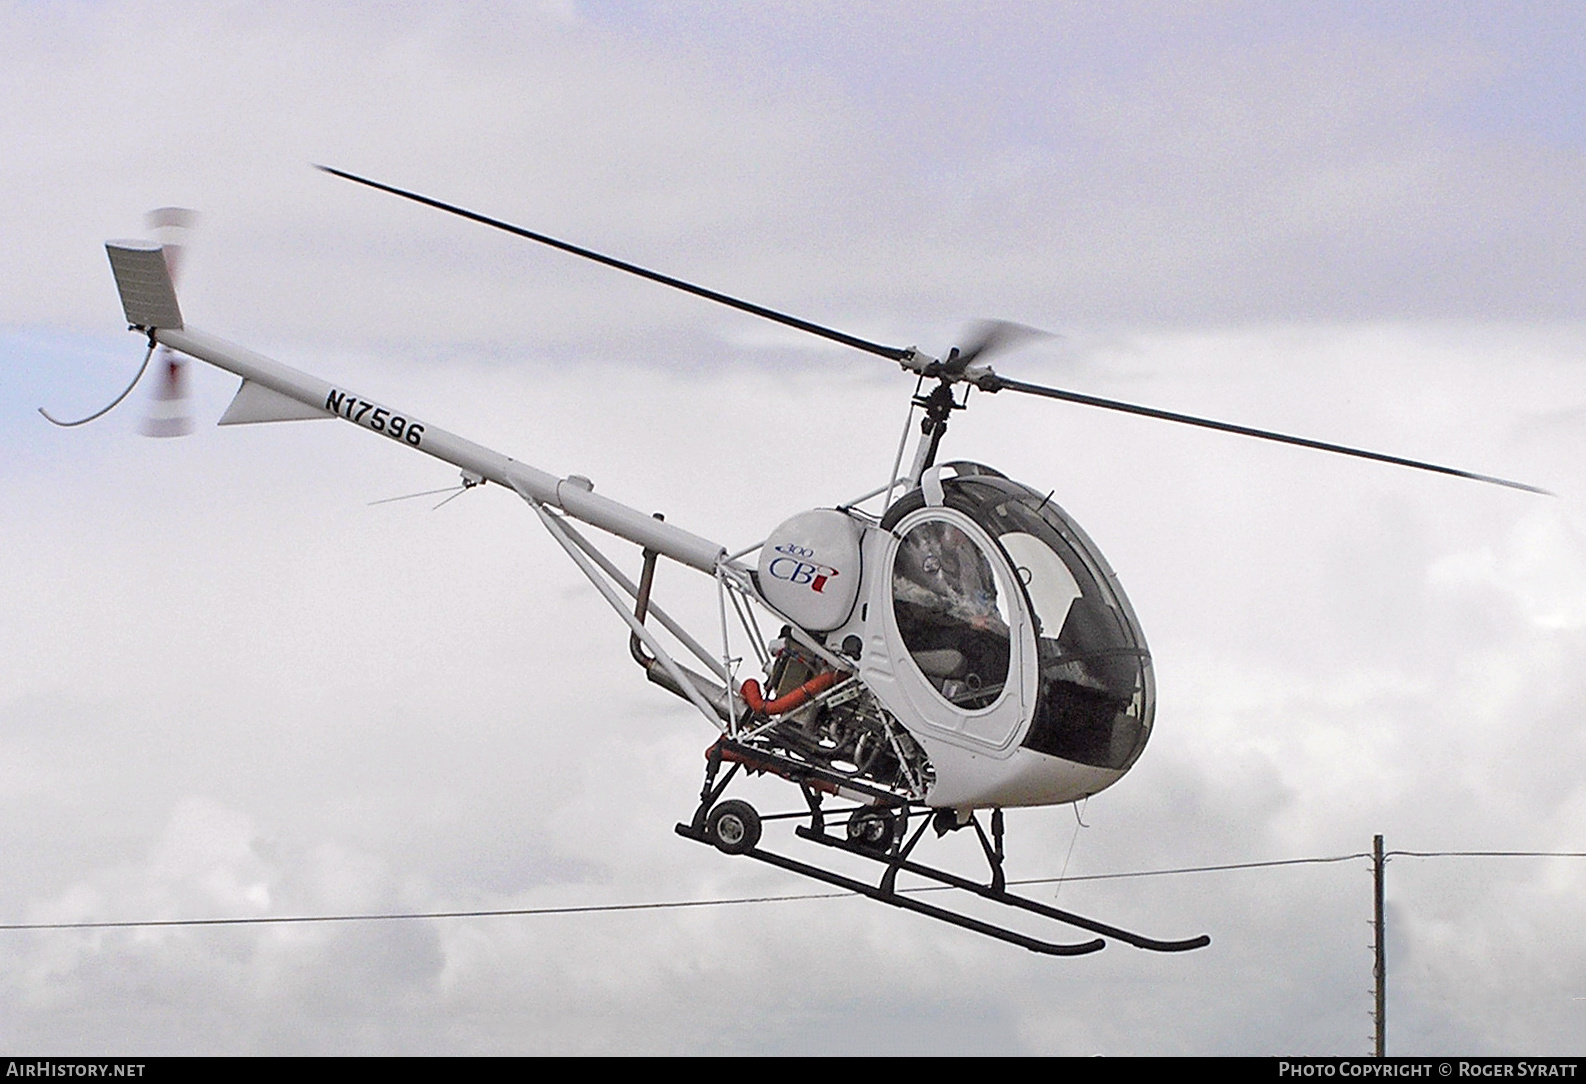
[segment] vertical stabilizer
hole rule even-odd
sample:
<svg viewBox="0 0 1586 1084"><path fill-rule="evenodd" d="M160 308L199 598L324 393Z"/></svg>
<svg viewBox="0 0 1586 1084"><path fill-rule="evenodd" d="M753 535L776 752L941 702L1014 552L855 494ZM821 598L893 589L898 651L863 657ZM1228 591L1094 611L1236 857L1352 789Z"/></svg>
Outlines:
<svg viewBox="0 0 1586 1084"><path fill-rule="evenodd" d="M169 266L162 246L154 242L132 240L108 242L106 246L128 324L145 329L182 329L183 323Z"/></svg>

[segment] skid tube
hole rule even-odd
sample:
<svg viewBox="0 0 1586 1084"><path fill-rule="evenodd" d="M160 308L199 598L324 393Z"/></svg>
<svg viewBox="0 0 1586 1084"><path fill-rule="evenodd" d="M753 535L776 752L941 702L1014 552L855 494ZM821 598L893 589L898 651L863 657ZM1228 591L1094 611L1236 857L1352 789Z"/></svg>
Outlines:
<svg viewBox="0 0 1586 1084"><path fill-rule="evenodd" d="M1045 955L1072 956L1089 954L1105 947L1105 941L1099 937L1080 943L1055 943L1034 938L899 894L888 885L879 887L757 847L745 852L746 856L791 872L800 874L881 902L908 910ZM675 828L679 835L707 844L711 842L704 830L680 823Z"/></svg>
<svg viewBox="0 0 1586 1084"><path fill-rule="evenodd" d="M889 890L898 870L930 879L950 887L964 890L994 902L1022 909L1086 931L1114 938L1138 948L1159 952L1184 952L1210 945L1209 935L1177 940L1154 939L1007 892L1001 885L1000 862L992 885L982 885L968 879L895 855L875 852L850 842L804 826L794 829L800 837L885 864L889 867L882 884Z"/></svg>
<svg viewBox="0 0 1586 1084"><path fill-rule="evenodd" d="M872 884L755 846L733 851L777 867L906 910L1045 955L1078 957L1106 947L1102 936L1084 942L1066 943L1043 940L948 909L928 904L896 890L896 878L900 871L932 880L945 887L963 890L986 899L1151 951L1180 953L1209 945L1209 935L1179 940L1157 940L1007 892L1003 870L1003 819L1000 809L991 814L992 840L973 814L965 826L973 826L991 870L991 884L983 884L910 860L909 855L938 817L926 816L905 843L901 833L883 850L826 834L822 796L837 790L823 772L762 750L751 750L723 737L708 750L706 778L700 794L700 802L691 823L675 825L678 835L716 847L708 826L709 815L740 768L782 775L799 784L808 805L809 825L795 827L799 837L886 865L879 884ZM911 803L876 790L874 798L891 798L875 805L905 816ZM725 759L732 765L718 783L716 776ZM758 824L753 839L744 843L758 844ZM851 817L864 809L847 811Z"/></svg>

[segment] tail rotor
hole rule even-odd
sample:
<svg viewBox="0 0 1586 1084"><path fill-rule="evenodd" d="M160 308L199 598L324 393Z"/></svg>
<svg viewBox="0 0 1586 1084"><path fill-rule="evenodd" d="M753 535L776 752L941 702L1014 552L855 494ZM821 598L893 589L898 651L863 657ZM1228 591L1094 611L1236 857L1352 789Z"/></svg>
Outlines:
<svg viewBox="0 0 1586 1084"><path fill-rule="evenodd" d="M162 346L158 351L156 366L158 385L150 402L149 410L140 428L145 436L164 438L184 436L192 431L193 423L189 405L187 362L182 356ZM173 283L177 280L184 259L188 232L197 218L196 212L186 208L166 207L150 211L146 217L146 226L161 245Z"/></svg>
<svg viewBox="0 0 1586 1084"><path fill-rule="evenodd" d="M149 368L155 354L159 352L159 387L155 392L149 415L140 428L149 436L168 437L184 435L193 429L187 406L186 361L179 355L155 343L154 334L150 329L149 348L139 369L127 386L110 403L89 415L69 421L58 418L41 406L37 409L53 425L68 428L84 425L107 414L129 396ZM196 219L196 212L184 208L166 207L148 213L145 224L155 235L168 275L157 276L164 282L163 295L138 295L152 308L140 310L137 319L129 308L129 322L138 327L182 327L171 284L181 263L187 230ZM155 247L134 240L106 245L118 277L122 272L117 259L143 260L154 256Z"/></svg>
<svg viewBox="0 0 1586 1084"><path fill-rule="evenodd" d="M153 393L147 413L139 430L148 437L165 438L184 436L192 431L193 423L189 408L187 361L163 345L158 351L158 385Z"/></svg>

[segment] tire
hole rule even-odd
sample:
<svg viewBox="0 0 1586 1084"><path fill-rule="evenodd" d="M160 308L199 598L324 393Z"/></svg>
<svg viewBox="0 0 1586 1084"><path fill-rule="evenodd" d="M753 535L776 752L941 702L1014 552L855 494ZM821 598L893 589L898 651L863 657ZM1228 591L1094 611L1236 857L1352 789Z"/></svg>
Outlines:
<svg viewBox="0 0 1586 1084"><path fill-rule="evenodd" d="M847 823L847 837L849 842L870 851L881 853L887 852L902 833L899 818L893 813L882 809L855 813Z"/></svg>
<svg viewBox="0 0 1586 1084"><path fill-rule="evenodd" d="M761 819L756 810L746 802L738 800L727 800L712 809L706 821L706 833L711 843L724 853L735 855L745 854L756 848L761 836Z"/></svg>

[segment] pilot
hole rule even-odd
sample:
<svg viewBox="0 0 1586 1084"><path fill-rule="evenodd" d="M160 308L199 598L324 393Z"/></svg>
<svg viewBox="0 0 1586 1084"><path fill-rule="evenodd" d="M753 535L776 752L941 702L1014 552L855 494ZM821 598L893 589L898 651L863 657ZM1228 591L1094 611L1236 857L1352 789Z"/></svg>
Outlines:
<svg viewBox="0 0 1586 1084"><path fill-rule="evenodd" d="M919 524L906 535L899 548L893 570L894 611L904 642L920 668L943 695L961 705L978 706L976 694L986 688L989 696L1006 678L1010 654L1009 627L999 607L995 573L985 553L966 532L948 522L936 521Z"/></svg>

